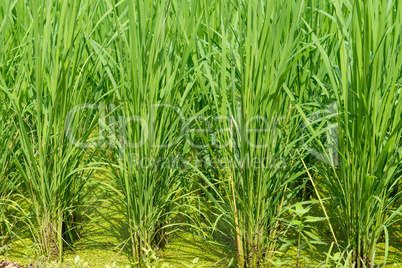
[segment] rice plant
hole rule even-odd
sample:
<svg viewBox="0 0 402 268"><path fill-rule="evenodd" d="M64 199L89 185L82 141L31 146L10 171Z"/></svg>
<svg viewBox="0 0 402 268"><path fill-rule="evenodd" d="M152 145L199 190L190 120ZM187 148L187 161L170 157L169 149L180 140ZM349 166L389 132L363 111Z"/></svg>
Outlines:
<svg viewBox="0 0 402 268"><path fill-rule="evenodd" d="M174 214L178 197L176 195L179 184L177 168L172 168L169 162L174 156L175 148L180 144L182 137L183 114L187 107L183 107L184 91L180 86L184 84L185 65L189 57L185 47L186 41L191 42L196 32L182 24L181 20L185 18L186 14L177 14L181 10L186 10L189 4L185 1L162 1L157 4L144 1L127 2L129 31L121 32L117 46L124 47L128 60L114 62L128 73L119 81L123 86L117 90L117 103L110 107L116 107L110 111L118 126L117 137L114 144L117 162L113 163L106 159L110 164L112 172L118 183L118 189L125 205L131 237L133 259L140 260L150 248L161 248L166 242L170 220ZM190 40L183 40L179 37L177 31L186 36Z"/></svg>
<svg viewBox="0 0 402 268"><path fill-rule="evenodd" d="M220 17L219 34L213 33L198 42L200 62L204 57L207 62L197 66L198 76L198 84L205 95L207 90L211 92L212 120L218 130L215 134L218 141L218 147L222 147L223 158L229 159L229 164L223 172L218 171L218 181L200 174L207 183L207 187L212 192L209 196L214 203L215 212L218 218L222 218L231 228L238 256L238 265L242 267L265 265L264 258L272 258L277 247L279 228L279 219L282 215L283 209L293 198L298 189L290 190L290 184L303 173L299 161L293 161L291 156L298 141L297 137L299 129L298 120L293 114L291 103L283 87L284 83L292 84L293 77L290 73L295 69L293 65L298 55L303 52L299 30L300 22L300 14L303 7L303 1L296 4L279 3L274 1L262 2L241 2L234 4L228 1L219 2L217 10L211 16ZM208 138L203 136L214 159L216 146L210 144ZM203 42L207 44L209 37L216 46L201 49ZM300 49L295 49L296 44L300 44ZM205 76L202 73L213 74Z"/></svg>
<svg viewBox="0 0 402 268"><path fill-rule="evenodd" d="M337 106L336 116L339 160L339 169L334 165L316 166L324 179L329 195L339 214L339 223L347 238L346 244L352 252L352 262L357 267L374 266L378 240L385 235L386 244L385 248L384 265L387 258L389 237L388 228L400 215L401 207L397 200L401 197L397 189L400 182L401 155L399 146L402 128L400 95L401 79L401 12L397 2L385 1L334 1L332 5L333 17L327 15L320 17L328 29L332 28L331 36L326 40L316 36L316 32L306 21L306 26L311 33L314 43L321 55L318 59L325 68L325 73L317 74L325 84L325 88L331 95ZM332 155L327 155L328 163L333 162ZM326 50L329 45L333 50Z"/></svg>
<svg viewBox="0 0 402 268"><path fill-rule="evenodd" d="M73 241L77 220L76 210L81 201L83 187L91 172L84 172L92 154L76 144L86 142L95 123L94 118L83 110L75 110L76 106L88 102L89 95L85 89L87 78L78 65L86 54L82 51L85 45L84 36L75 29L83 27L83 20L79 19L80 8L79 1L73 2L47 1L46 5L38 1L32 1L29 6L18 5L18 12L27 13L31 20L15 22L14 27L27 29L21 40L28 37L33 41L23 43L18 54L20 72L13 83L1 85L2 95L6 95L5 101L11 104L14 115L15 126L19 132L20 154L14 161L21 181L24 185L32 210L31 230L33 237L38 244L41 253L47 256L62 256L64 242Z"/></svg>

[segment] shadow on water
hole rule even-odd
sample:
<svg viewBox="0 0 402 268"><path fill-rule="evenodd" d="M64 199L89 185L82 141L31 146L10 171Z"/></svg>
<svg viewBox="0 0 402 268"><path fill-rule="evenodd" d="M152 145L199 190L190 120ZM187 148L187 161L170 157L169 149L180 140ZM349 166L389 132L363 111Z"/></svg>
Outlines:
<svg viewBox="0 0 402 268"><path fill-rule="evenodd" d="M229 250L224 250L207 242L195 237L189 233L183 232L184 233L179 233L173 236L168 246L164 251L163 259L168 263L174 267L187 267L198 257L197 267L226 267L232 258L234 258L234 253Z"/></svg>
<svg viewBox="0 0 402 268"><path fill-rule="evenodd" d="M130 236L124 206L118 196L108 189L99 184L96 181L88 187L87 192L85 196L90 198L87 202L89 205L85 207L84 214L86 219L81 230L81 239L74 245L73 249L68 250L67 255L71 256L78 255L85 261L89 263L92 267L97 267L97 263L105 265L114 261L121 263L128 264L131 254L131 245L127 242ZM105 176L99 176L94 180L102 180L108 184L112 181Z"/></svg>

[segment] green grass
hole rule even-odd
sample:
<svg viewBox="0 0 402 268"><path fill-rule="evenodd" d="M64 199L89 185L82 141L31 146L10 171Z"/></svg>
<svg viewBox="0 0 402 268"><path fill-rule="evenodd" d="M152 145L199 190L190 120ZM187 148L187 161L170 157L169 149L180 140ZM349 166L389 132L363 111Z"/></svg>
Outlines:
<svg viewBox="0 0 402 268"><path fill-rule="evenodd" d="M376 267L398 262L390 252L400 247L401 196L402 138L402 7L399 0L309 0L295 1L163 0L158 2L141 0L2 0L0 7L0 250L16 245L24 251L24 240L28 244L25 254L45 262L68 262L80 251L82 260L102 265L124 246L118 257L121 262L144 266L160 265L164 263L206 265L253 267L273 265L275 261L289 261L289 265L306 266L308 255L316 265L331 267ZM320 256L314 253L314 244L319 237L326 239ZM178 161L177 165L168 168L148 161ZM301 206L314 205L314 210L300 216ZM266 166L255 165L254 159L266 161ZM106 242L101 235L104 229L110 233ZM104 180L97 178L104 171L109 177ZM187 245L188 253L176 256ZM297 219L308 219L302 227ZM217 160L224 161L225 167L216 164ZM202 257L205 247L209 253Z"/></svg>
<svg viewBox="0 0 402 268"><path fill-rule="evenodd" d="M339 223L345 232L349 249L353 251L352 258L358 268L374 262L377 241L385 235L387 241L389 227L400 215L400 208L398 187L400 180L398 162L400 158L399 147L402 128L399 87L401 76L400 45L394 41L400 39L401 31L399 22L401 18L398 9L392 8L384 1L352 2L349 6L339 1L334 1L334 14L337 28L325 42L318 43L316 33L311 33L319 51L327 79L323 78L331 88L337 108L336 117L339 160L339 171L332 166L323 166L317 169L323 176L331 197L339 214ZM331 50L331 54L324 52L325 45L335 41L339 44ZM310 25L306 22L306 28L311 29Z"/></svg>
<svg viewBox="0 0 402 268"><path fill-rule="evenodd" d="M131 263L129 247L121 250L121 248L130 236L124 218L125 208L113 192L98 185L91 185L88 190L92 193L86 202L85 214L87 218L81 232L81 240L74 245L74 251L67 247L64 259L64 264L74 265L76 256L79 255L81 260L88 263L90 267L101 268L115 263L123 267ZM181 231L173 234L168 244L161 254L163 262L177 268L186 267L192 263L195 258L200 258L195 267L226 267L235 253L210 244L187 232ZM37 258L33 257L32 241L27 237L24 244L17 242L12 245L8 254L0 253L0 259L9 259L21 264L40 263ZM316 267L323 259L324 254L329 250L330 244L319 246L313 250L302 251L301 267ZM391 232L398 235L391 237L389 258L393 263L402 264L402 255L398 247L402 240L400 230L401 226L397 224ZM297 253L294 248L289 248L276 257L283 260L288 258L294 260L283 267L294 267L295 259ZM94 180L104 182L112 182L108 178L99 173ZM313 210L313 215L323 215L318 206ZM323 239L331 242L331 236L328 232ZM382 251L385 243L381 243L379 247ZM319 227L328 230L321 222ZM308 263L305 258L309 259Z"/></svg>

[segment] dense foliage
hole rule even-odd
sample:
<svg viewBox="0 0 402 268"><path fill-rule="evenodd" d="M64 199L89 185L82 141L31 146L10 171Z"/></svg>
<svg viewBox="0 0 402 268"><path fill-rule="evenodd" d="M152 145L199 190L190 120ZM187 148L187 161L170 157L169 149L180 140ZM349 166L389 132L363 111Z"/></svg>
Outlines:
<svg viewBox="0 0 402 268"><path fill-rule="evenodd" d="M2 0L0 6L0 243L6 244L17 238L16 225L26 228L37 246L38 254L62 260L64 246L77 241L87 185L97 171L107 172L114 181L102 184L118 194L124 204L127 221L130 227L130 243L133 259L140 260L147 251L163 248L173 230L178 227L235 250L239 267L275 266L280 251L292 244L296 246L295 266L299 265L300 253L304 247L320 243L314 224L320 222L328 229L332 253L340 252L335 266L369 267L387 263L390 226L401 219L400 183L402 162L401 138L402 134L402 6L399 0L212 1L200 0L122 1L106 0ZM378 254L378 244L385 241L384 254ZM215 237L227 236L232 243L224 243ZM308 211L314 206L318 212L314 216ZM288 233L295 233L297 238L293 243Z"/></svg>

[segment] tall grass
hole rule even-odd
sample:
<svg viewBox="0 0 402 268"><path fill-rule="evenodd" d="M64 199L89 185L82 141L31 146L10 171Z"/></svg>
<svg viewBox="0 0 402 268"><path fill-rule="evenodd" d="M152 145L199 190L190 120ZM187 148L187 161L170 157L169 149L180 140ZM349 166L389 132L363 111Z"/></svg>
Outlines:
<svg viewBox="0 0 402 268"><path fill-rule="evenodd" d="M171 168L170 162L183 137L181 133L183 121L182 117L186 109L183 105L184 97L182 87L185 81L186 64L189 59L186 46L195 36L196 30L188 27L185 24L189 3L185 1L162 1L158 3L153 3L145 1L126 2L128 12L127 16L129 29L118 33L119 39L117 46L124 50L128 55L126 60L119 62L115 59L121 70L125 70L126 75L121 76L119 83L123 86L117 89L118 95L115 105L116 109L111 108L111 115L118 119L118 137L115 141L116 163L111 163L112 172L118 183L121 196L126 208L131 237L133 258L139 260L146 249L163 247L167 239L166 234L177 205L177 192L179 185L178 168ZM122 16L117 23L118 29L126 17Z"/></svg>
<svg viewBox="0 0 402 268"><path fill-rule="evenodd" d="M77 105L88 102L87 77L80 70L84 55L85 39L80 30L84 27L80 12L80 1L69 2L51 1L44 3L33 1L30 6L18 5L14 11L32 18L24 23L24 19L17 22L10 12L10 22L14 22L13 27L27 29L20 41L25 39L33 41L21 43L18 56L20 71L11 85L2 84L2 90L7 96L6 100L11 106L15 117L14 122L19 132L20 154L15 162L21 181L24 185L33 214L33 219L29 227L42 253L50 257L55 255L61 258L64 243L75 240L75 229L78 221L76 211L81 201L83 187L90 173L85 172L85 167L89 162L91 153L86 148L78 147L76 142L86 142L95 123L93 115L85 116L85 110L78 110L72 113Z"/></svg>
<svg viewBox="0 0 402 268"><path fill-rule="evenodd" d="M402 13L399 1L378 0L290 1L213 1L164 0L160 1L34 0L5 0L0 3L0 205L8 207L0 212L0 221L7 223L7 210L25 198L31 212L21 222L27 223L41 254L62 258L63 247L76 239L77 225L85 186L99 163L92 157L101 155L117 184L109 185L120 197L125 206L133 257L138 260L149 250L163 248L174 225L184 225L183 214L193 228L197 224L199 212L204 216L198 225L230 236L240 267L264 266L275 257L285 236L281 222L295 201L306 201L297 193L310 181L323 208L335 208L338 217L329 219L334 242L340 251L346 250L347 262L360 268L386 261L389 238L389 226L401 217L400 197L402 109L400 96L402 62L401 55ZM198 155L214 162L221 160L224 166L194 164ZM385 237L385 257L376 257L378 244ZM331 225L338 225L347 238L336 237ZM10 224L0 224L3 237L11 233ZM181 162L182 166L172 164L177 156L191 157ZM195 207L193 200L203 201L208 211ZM311 176L311 169L321 176Z"/></svg>
<svg viewBox="0 0 402 268"><path fill-rule="evenodd" d="M267 265L265 261L273 256L278 242L279 224L285 206L289 205L297 190L290 187L291 183L303 173L300 167L301 161L293 161L291 157L298 141L297 134L300 129L291 107L291 103L283 87L283 83L292 84L295 76L290 74L295 71L294 64L298 55L304 52L299 30L303 0L298 3L260 2L241 2L234 4L228 1L217 3L217 9L212 11L211 17L219 18L217 25L219 33L214 33L206 27L204 32L209 33L198 42L199 63L205 58L206 62L197 66L198 84L205 96L211 91L210 103L211 111L207 116L211 116L214 127L217 131L214 138L218 140L218 146L212 145L204 134L204 140L213 158L220 157L230 161L223 172L218 171L218 181L201 174L212 194L208 195L215 204L215 213L231 227L232 235L238 255L238 265L242 267L250 266ZM201 44L210 42L214 44L212 48ZM217 156L217 149L222 150L222 155Z"/></svg>
<svg viewBox="0 0 402 268"><path fill-rule="evenodd" d="M400 215L401 207L397 200L401 197L397 189L400 182L400 139L402 130L400 93L401 85L401 18L402 14L397 2L387 1L334 1L331 8L333 17L327 14L321 18L325 27L334 29L326 40L320 40L311 26L306 22L307 28L311 31L312 39L320 52L321 72L319 77L325 84L337 106L336 118L338 139L339 167L324 165L317 168L322 175L331 199L339 216L339 223L347 238L346 244L352 252L352 261L356 267L374 266L378 240L385 235L385 248L384 265L387 257L389 238L388 228ZM328 52L327 46L332 47Z"/></svg>

